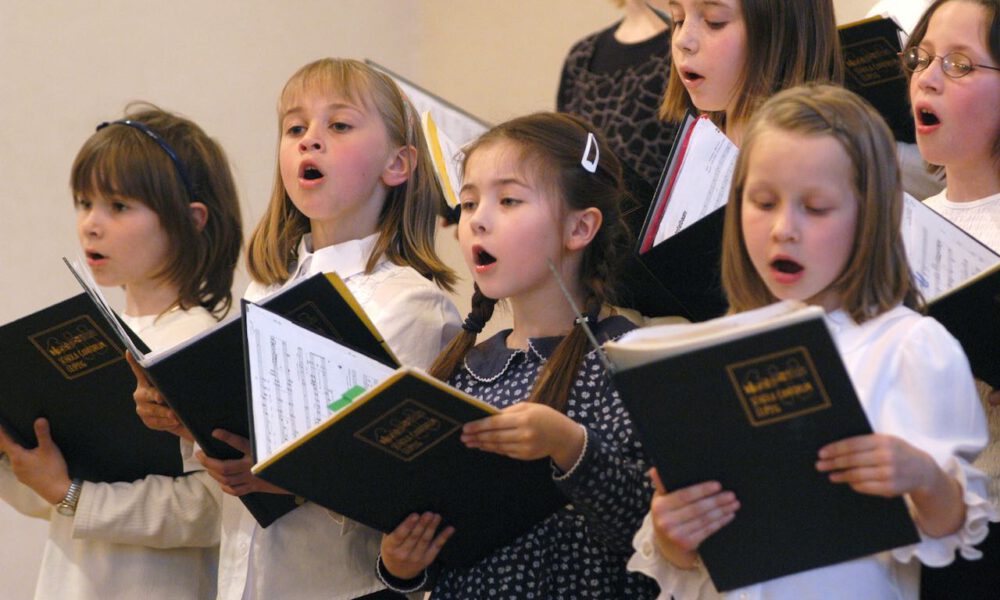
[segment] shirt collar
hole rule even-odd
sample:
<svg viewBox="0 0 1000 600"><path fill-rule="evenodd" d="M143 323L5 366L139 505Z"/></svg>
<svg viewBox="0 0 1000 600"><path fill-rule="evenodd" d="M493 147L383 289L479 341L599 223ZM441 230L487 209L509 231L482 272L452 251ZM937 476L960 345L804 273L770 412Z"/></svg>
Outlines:
<svg viewBox="0 0 1000 600"><path fill-rule="evenodd" d="M485 382L493 381L503 375L518 356L530 361L543 363L551 356L564 336L528 338L528 350L513 349L506 347L506 340L512 330L508 329L499 332L470 350L464 360L464 367L475 379ZM602 343L608 340L615 339L635 327L629 320L619 314L600 321L593 329L594 336ZM587 356L594 354L592 349Z"/></svg>
<svg viewBox="0 0 1000 600"><path fill-rule="evenodd" d="M374 248L378 233L356 240L351 240L329 246L313 251L311 232L301 237L297 252L298 259L296 267L290 279L296 279L309 276L318 273L325 273L336 272L341 278L345 280L354 275L364 272L368 258Z"/></svg>

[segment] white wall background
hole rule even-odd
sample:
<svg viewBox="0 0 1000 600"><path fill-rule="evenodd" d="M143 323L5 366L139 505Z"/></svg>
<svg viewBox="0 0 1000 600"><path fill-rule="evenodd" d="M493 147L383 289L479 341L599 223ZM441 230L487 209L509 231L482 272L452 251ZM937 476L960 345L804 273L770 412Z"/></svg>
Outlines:
<svg viewBox="0 0 1000 600"><path fill-rule="evenodd" d="M248 233L263 211L274 172L276 132L275 103L280 87L296 68L320 56L341 56L374 59L487 120L497 122L522 113L552 108L562 60L572 42L618 18L611 4L600 0L245 0L101 1L0 0L0 324L79 292L58 259L77 250L67 176L75 153L99 122L119 117L127 101L143 99L192 118L226 148L237 178ZM46 529L44 523L24 518L0 504L0 596L15 599L31 597ZM871 0L835 0L841 22L862 17ZM465 272L449 234L439 240L442 252L461 274ZM472 287L467 283L456 299L461 309ZM246 276L240 273L235 288L238 295L246 285Z"/></svg>

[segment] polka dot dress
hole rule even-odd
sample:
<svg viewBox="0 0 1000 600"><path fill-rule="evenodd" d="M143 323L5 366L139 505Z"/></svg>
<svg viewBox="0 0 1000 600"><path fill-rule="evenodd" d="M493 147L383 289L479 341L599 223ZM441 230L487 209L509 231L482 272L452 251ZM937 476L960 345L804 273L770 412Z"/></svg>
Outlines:
<svg viewBox="0 0 1000 600"><path fill-rule="evenodd" d="M632 599L655 598L659 590L653 581L640 575L626 572L625 565L632 552L631 541L649 507L652 491L646 475L645 459L630 420L594 351L585 359L567 404L567 415L586 427L587 441L582 458L568 473L553 472L558 486L572 502L533 529L468 569L442 569L434 586L432 598L453 599L494 598L542 599L577 598ZM540 369L561 338L531 339L528 350L509 350L504 344L509 331L500 333L470 351L461 370L450 383L495 406L506 407L526 399ZM633 327L625 318L616 316L603 321L594 328L598 339L614 339Z"/></svg>

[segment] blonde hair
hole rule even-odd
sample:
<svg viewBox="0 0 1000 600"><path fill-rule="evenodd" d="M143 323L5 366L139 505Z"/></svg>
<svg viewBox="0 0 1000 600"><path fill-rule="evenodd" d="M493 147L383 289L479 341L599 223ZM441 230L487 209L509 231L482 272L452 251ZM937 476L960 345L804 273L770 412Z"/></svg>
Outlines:
<svg viewBox="0 0 1000 600"><path fill-rule="evenodd" d="M169 258L158 275L178 288L177 305L186 310L199 304L218 318L225 315L231 305L231 288L242 242L242 227L236 188L227 158L221 146L194 122L141 101L126 106L125 118L155 133L176 155L180 165L175 164L164 148L140 128L116 122L102 125L80 148L71 168L70 182L75 202L95 194L107 197L119 196L139 201L156 213L169 241ZM201 202L207 209L207 219L201 229L191 219L190 202Z"/></svg>
<svg viewBox="0 0 1000 600"><path fill-rule="evenodd" d="M305 65L293 74L283 88L278 102L279 142L282 115L295 99L309 93L333 91L379 114L392 144L415 148L417 160L407 181L389 189L377 226L378 238L365 267L369 274L383 256L395 264L411 267L443 288L451 291L455 278L454 272L437 256L434 245L434 235L437 217L443 210L445 202L428 156L422 150L426 147L421 129L411 104L392 79L361 62L349 59L324 58ZM298 242L310 229L309 219L296 208L287 194L277 166L268 209L255 229L248 244L247 261L249 274L259 282L269 285L284 282L290 276L289 265L294 260Z"/></svg>
<svg viewBox="0 0 1000 600"><path fill-rule="evenodd" d="M732 115L736 121L747 121L762 103L775 92L808 82L843 83L844 71L832 0L741 0L743 20L746 28L746 64L734 94L736 102ZM672 68L659 114L663 120L680 121L688 110L698 112L686 90L676 69ZM709 113L715 123L725 129L725 111ZM680 28L674 27L673 35L678 35Z"/></svg>
<svg viewBox="0 0 1000 600"><path fill-rule="evenodd" d="M746 248L741 222L744 186L748 175L748 165L758 139L775 130L810 136L830 136L840 143L852 165L852 188L859 205L850 255L843 271L830 286L841 292L842 307L856 322L861 323L893 308L902 302L913 308L921 302L906 259L901 230L903 193L893 137L883 119L866 101L841 87L828 85L804 85L776 94L758 110L745 133L743 148L737 161L725 217L722 254L722 283L733 313L760 307L776 301L752 263Z"/></svg>

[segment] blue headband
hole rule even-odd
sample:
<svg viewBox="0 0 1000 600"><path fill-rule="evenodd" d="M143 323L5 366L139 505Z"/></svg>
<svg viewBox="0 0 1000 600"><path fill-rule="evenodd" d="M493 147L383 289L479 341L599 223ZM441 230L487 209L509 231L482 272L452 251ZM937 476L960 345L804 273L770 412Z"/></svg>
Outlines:
<svg viewBox="0 0 1000 600"><path fill-rule="evenodd" d="M103 122L97 126L96 132L110 125L124 125L139 130L159 145L162 150L168 155L176 169L184 187L188 193L189 199L193 202L196 198L192 184L183 163L171 146L159 135L143 123L129 119L123 119L110 122Z"/></svg>

